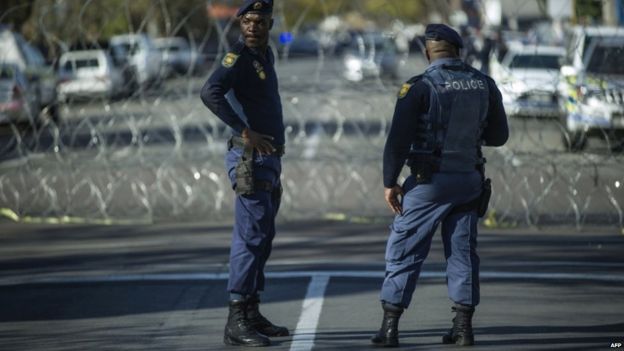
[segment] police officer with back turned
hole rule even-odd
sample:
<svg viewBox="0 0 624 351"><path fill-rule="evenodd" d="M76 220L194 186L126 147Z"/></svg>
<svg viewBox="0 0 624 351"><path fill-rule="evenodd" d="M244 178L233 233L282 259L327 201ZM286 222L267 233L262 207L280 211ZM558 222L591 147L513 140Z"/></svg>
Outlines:
<svg viewBox="0 0 624 351"><path fill-rule="evenodd" d="M429 251L434 233L440 223L447 266L446 271L449 299L454 302L452 310L456 313L451 330L442 338L442 343L466 346L474 344L472 318L475 308L479 303L479 257L477 253L477 219L485 213L490 194L489 179L485 179L481 146L503 146L510 135L500 93L492 79L461 61L459 51L463 46L461 36L451 28L442 24L429 24L426 29L426 53L430 64L423 74L410 79L400 90L391 128L384 151L383 172L386 202L396 215L391 227L386 249L386 269L380 297L383 311L382 329L372 338L372 344L389 347L398 346L398 324L400 316L409 305L424 261ZM412 173L400 187L396 182L405 163Z"/></svg>
<svg viewBox="0 0 624 351"><path fill-rule="evenodd" d="M275 232L275 218L279 209L282 189L280 184L281 164L285 140L282 110L272 52L268 45L269 32L273 24L272 14L273 0L246 0L238 13L242 36L222 60L220 65L207 81L201 92L202 101L212 112L233 130L233 137L229 140L226 158L226 166L230 180L236 193L234 226L230 253L228 291L230 295L228 318L224 333L224 343L228 345L257 346L270 346L269 337L290 335L288 329L274 325L259 312L259 292L263 290L265 281L264 270L266 262L269 257Z"/></svg>

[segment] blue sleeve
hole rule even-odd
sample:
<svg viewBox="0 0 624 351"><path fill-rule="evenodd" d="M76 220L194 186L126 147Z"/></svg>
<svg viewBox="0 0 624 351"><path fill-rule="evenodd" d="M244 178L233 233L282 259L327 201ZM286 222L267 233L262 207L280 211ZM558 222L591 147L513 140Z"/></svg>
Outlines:
<svg viewBox="0 0 624 351"><path fill-rule="evenodd" d="M507 118L504 108L501 94L494 81L488 77L489 92L489 104L487 120L487 125L483 132L483 139L485 142L485 146L501 146L505 144L509 137L509 132Z"/></svg>
<svg viewBox="0 0 624 351"><path fill-rule="evenodd" d="M247 127L243 119L235 112L225 96L233 87L237 77L236 63L234 66L227 68L220 64L217 69L206 82L201 91L201 98L204 104L221 120L239 134Z"/></svg>
<svg viewBox="0 0 624 351"><path fill-rule="evenodd" d="M397 185L397 180L407 159L414 136L417 129L417 116L427 111L428 98L429 94L428 87L421 81L417 81L410 89L406 96L397 100L394 114L389 134L385 145L383 157L383 177L384 187L391 188Z"/></svg>

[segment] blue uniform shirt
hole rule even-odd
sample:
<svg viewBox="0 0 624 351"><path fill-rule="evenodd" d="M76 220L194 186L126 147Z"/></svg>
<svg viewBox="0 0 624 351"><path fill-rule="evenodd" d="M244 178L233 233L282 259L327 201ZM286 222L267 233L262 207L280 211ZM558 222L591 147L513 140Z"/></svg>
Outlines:
<svg viewBox="0 0 624 351"><path fill-rule="evenodd" d="M216 116L233 129L235 135L240 136L243 130L247 127L256 132L272 136L274 145L285 145L284 126L281 101L278 90L278 81L274 66L274 57L269 47L264 58L253 49L246 47L240 39L223 59L216 71L212 74L201 90L201 98L204 103Z"/></svg>
<svg viewBox="0 0 624 351"><path fill-rule="evenodd" d="M430 87L418 76L408 81L409 86L403 86L408 91L402 91L397 102L389 135L385 146L383 160L383 179L385 188L390 188L396 185L397 180L406 161L417 130L423 127L418 125L418 119L413 117L429 112ZM486 146L502 146L507 140L509 135L507 119L504 109L500 92L491 78L487 77L489 88L489 105L487 119L487 126L483 132L482 137ZM457 59L444 58L432 62L430 67L449 63Z"/></svg>

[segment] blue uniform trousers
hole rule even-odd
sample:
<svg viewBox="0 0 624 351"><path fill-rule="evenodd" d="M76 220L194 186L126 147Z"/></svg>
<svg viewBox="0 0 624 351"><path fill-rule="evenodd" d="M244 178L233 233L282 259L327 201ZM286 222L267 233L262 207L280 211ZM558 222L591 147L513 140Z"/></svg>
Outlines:
<svg viewBox="0 0 624 351"><path fill-rule="evenodd" d="M250 195L237 195L235 202L235 218L230 251L229 278L227 291L243 295L251 295L263 290L265 281L264 271L265 265L271 253L272 243L276 232L275 227L275 218L278 212L280 204L279 190L280 186L281 160L276 156L258 156L254 157L254 179L271 182L276 190L272 192L259 189ZM243 150L233 148L226 154L226 166L233 189L236 185L235 168Z"/></svg>
<svg viewBox="0 0 624 351"><path fill-rule="evenodd" d="M396 216L390 228L391 232L387 243L386 254L386 271L381 293L381 300L393 304L407 308L410 304L423 263L429 252L433 236L440 222L447 266L446 272L449 298L456 303L475 306L479 303L479 258L476 251L477 245L477 210L449 215L453 207L470 201L479 196L482 186L482 177L478 171L470 173L434 173L431 184L416 184L413 176L408 177L403 187L405 193L402 204L404 213Z"/></svg>

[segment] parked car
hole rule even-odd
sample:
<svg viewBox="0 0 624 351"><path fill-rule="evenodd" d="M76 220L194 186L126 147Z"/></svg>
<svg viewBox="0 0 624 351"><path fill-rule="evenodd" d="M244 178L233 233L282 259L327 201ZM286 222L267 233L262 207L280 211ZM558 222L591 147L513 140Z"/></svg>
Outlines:
<svg viewBox="0 0 624 351"><path fill-rule="evenodd" d="M317 57L321 49L318 37L319 35L317 31L309 29L301 31L295 34L289 33L280 33L275 35L273 39L275 43L278 53L283 57L294 58Z"/></svg>
<svg viewBox="0 0 624 351"><path fill-rule="evenodd" d="M156 83L160 83L161 73L162 58L160 53L153 43L150 37L145 34L128 34L124 35L113 36L110 41L110 52L116 65L121 66L127 66L124 70L132 70L135 77L137 85L141 88L146 88Z"/></svg>
<svg viewBox="0 0 624 351"><path fill-rule="evenodd" d="M124 84L121 73L113 64L112 60L105 50L83 50L81 51L71 51L63 54L59 60L59 72L58 97L60 101L64 101L74 98L101 98L112 99L121 95L124 93Z"/></svg>
<svg viewBox="0 0 624 351"><path fill-rule="evenodd" d="M350 81L355 82L361 81L368 78L390 78L394 79L398 77L398 73L399 61L395 44L393 40L379 33L363 33L361 34L354 34L353 39L349 48L346 52L343 60L345 69L344 72L344 78Z"/></svg>
<svg viewBox="0 0 624 351"><path fill-rule="evenodd" d="M179 37L167 37L165 38L158 38L154 39L154 44L160 52L162 56L163 68L166 73L170 73L185 74L194 72L202 63L200 62L198 53L190 47L186 39Z"/></svg>
<svg viewBox="0 0 624 351"><path fill-rule="evenodd" d="M559 90L565 110L563 121L565 132L563 136L564 145L571 151L579 151L584 149L589 137L596 136L620 139L624 134L624 28L606 27L576 27L571 31L570 39L567 46L567 64L561 68L561 73L564 78L559 85Z"/></svg>
<svg viewBox="0 0 624 351"><path fill-rule="evenodd" d="M0 63L16 65L24 75L31 86L31 90L35 97L38 106L47 111L52 119L58 119L58 110L56 104L56 90L57 78L53 67L46 64L45 59L39 49L29 43L18 33L12 31L5 27L0 26Z"/></svg>
<svg viewBox="0 0 624 351"><path fill-rule="evenodd" d="M562 111L558 99L557 87L560 75L560 66L565 54L564 48L547 46L523 45L512 45L500 63L496 60L492 60L490 70L492 77L497 83L501 92L506 112L510 116L545 117L561 117Z"/></svg>
<svg viewBox="0 0 624 351"><path fill-rule="evenodd" d="M36 93L33 91L31 86L23 73L17 65L12 64L0 63L0 124L26 122L34 123L37 119L40 108Z"/></svg>

